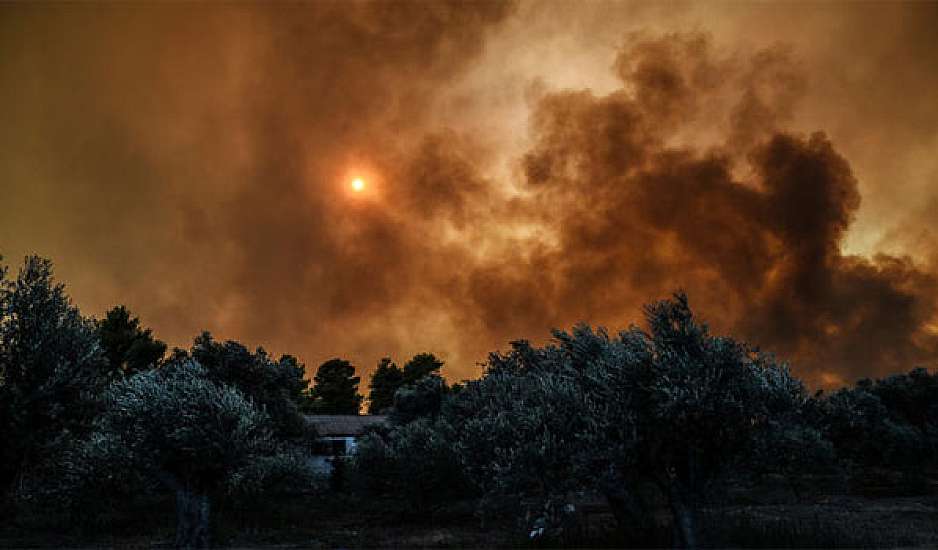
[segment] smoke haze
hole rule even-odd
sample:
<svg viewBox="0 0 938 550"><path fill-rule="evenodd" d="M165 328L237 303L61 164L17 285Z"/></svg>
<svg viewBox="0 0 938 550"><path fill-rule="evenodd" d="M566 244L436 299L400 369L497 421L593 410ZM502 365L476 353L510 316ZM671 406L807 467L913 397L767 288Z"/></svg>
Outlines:
<svg viewBox="0 0 938 550"><path fill-rule="evenodd" d="M934 243L938 193L937 4L475 3L324 3L264 5L0 5L0 252L10 264L29 252L49 256L86 315L124 302L166 341L183 347L201 330L298 356L311 368L333 356L347 357L366 372L385 354L400 359L429 350L447 359L446 375L456 379L478 375L476 362L514 338L542 339L550 330L583 320L615 329L639 321L640 305L681 288L715 331L737 334L793 362L795 372L815 384L832 385L920 365L934 368L938 349L938 254ZM368 181L362 193L349 190L353 176Z"/></svg>

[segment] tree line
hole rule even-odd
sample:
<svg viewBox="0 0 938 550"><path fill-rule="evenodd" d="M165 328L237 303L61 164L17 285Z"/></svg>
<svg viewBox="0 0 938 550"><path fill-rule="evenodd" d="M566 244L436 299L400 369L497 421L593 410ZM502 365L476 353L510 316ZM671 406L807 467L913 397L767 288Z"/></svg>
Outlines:
<svg viewBox="0 0 938 550"><path fill-rule="evenodd" d="M68 297L64 285L54 282L52 262L36 256L27 258L15 279L10 277L6 267L0 267L0 422L3 444L0 448L0 482L5 504L21 508L40 507L48 511L61 511L68 522L91 523L105 513L100 506L148 492L171 490L177 494L177 544L184 547L208 545L211 501L227 497L248 497L286 483L312 482L306 458L315 432L305 420L303 414L358 414L362 403L356 370L348 361L333 358L318 367L311 388L302 364L293 356L271 357L262 347L252 351L236 341L217 342L208 331L196 336L190 349L169 349L124 306L113 307L102 319L84 318ZM371 382L370 412L390 412L399 398L401 412L418 410L406 390L424 377L442 381L438 373L443 364L430 353L416 355L401 368L384 358Z"/></svg>
<svg viewBox="0 0 938 550"><path fill-rule="evenodd" d="M541 347L517 340L508 352L491 354L479 378L450 386L440 374L443 362L430 353L418 354L399 368L389 357L381 360L369 383L368 413L388 415L389 423L371 428L341 472L344 490L364 498L386 498L425 516L455 502L470 502L481 518L515 516L534 536L562 541L573 532L573 504L586 493L604 498L624 536L637 541L654 528L656 509L668 510L674 545L691 548L706 543L701 511L728 487L773 476L786 480L795 491L823 475L852 480L880 470L896 475L908 491L925 491L929 473L938 468L938 375L921 368L831 392L810 392L777 357L730 337L716 336L694 315L683 293L645 307L646 325L613 334L585 325L553 333L553 341ZM37 511L63 525L98 525L116 509L161 494L175 494L177 547L201 547L210 544L212 511L221 503L255 500L298 491L327 496L308 460L309 444L317 438L303 414L358 414L364 404L354 366L342 359L331 359L317 368L311 387L297 358L286 354L276 359L261 348L252 351L235 341L217 342L207 331L195 338L190 348L169 350L124 307L115 307L99 320L83 317L53 277L51 261L29 256L15 278L0 267L0 478L8 517Z"/></svg>
<svg viewBox="0 0 938 550"><path fill-rule="evenodd" d="M554 331L552 343L541 347L517 340L507 354L492 353L481 378L467 382L456 392L445 394L433 413L414 419L397 419L390 428L374 430L360 445L354 460L355 476L372 494L393 494L408 501L413 508L427 510L459 495L478 500L481 511L525 510L539 520L532 534L561 540L570 533L571 505L584 490L605 498L621 530L644 547L643 533L653 529L655 505L662 502L671 515L672 545L689 548L701 545L700 509L731 487L774 476L784 479L798 498L799 486L828 477L859 481L886 471L903 494L928 494L938 471L938 375L921 368L877 380L863 379L853 387L811 393L777 357L729 337L714 336L695 316L684 293L645 307L647 329L632 327L615 335L580 324L570 332Z"/></svg>

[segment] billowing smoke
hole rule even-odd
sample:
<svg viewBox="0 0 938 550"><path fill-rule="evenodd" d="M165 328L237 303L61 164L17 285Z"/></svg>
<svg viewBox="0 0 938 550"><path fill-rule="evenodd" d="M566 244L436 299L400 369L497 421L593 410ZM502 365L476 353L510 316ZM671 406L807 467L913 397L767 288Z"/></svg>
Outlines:
<svg viewBox="0 0 938 550"><path fill-rule="evenodd" d="M522 162L531 197L523 205L542 227L553 229L556 242L531 260L515 259L506 272L470 286L475 306L495 319L517 318L522 311L534 317L517 321L516 332L535 326L542 315L551 320L620 318L639 296L660 296L675 288L685 288L714 323L792 359L802 372L822 383L934 362L938 349L936 276L918 270L908 258L878 255L871 259L841 254L844 238L861 200L850 166L821 131L805 137L780 131L777 124L785 119L804 85L783 51L759 51L737 62L712 58L705 35L673 36L630 43L619 55L616 66L623 88L602 97L586 92L551 93L540 100L533 115L535 143ZM724 120L710 147L685 144L681 134L700 121ZM548 310L524 308L500 297L522 294L514 289L520 281L539 282L530 299L547 301ZM727 107L722 119L713 107ZM527 266L524 275L517 274L518 264Z"/></svg>
<svg viewBox="0 0 938 550"><path fill-rule="evenodd" d="M724 48L729 30L719 25L711 32L661 30L656 10L632 8L613 18L581 13L570 4L322 3L293 5L2 6L0 13L0 98L5 124L0 131L0 251L10 260L27 251L51 256L86 313L125 302L170 343L184 346L200 329L299 356L311 365L340 354L369 369L382 356L432 351L449 360L447 375L458 378L476 375L473 363L513 338L539 338L581 320L618 329L638 320L640 305L681 288L716 331L738 334L792 361L797 372L815 383L829 385L917 365L933 366L938 348L938 297L933 240L920 212L882 230L881 242L896 250L916 249L916 256L845 253L863 198L883 196L878 185L864 187L849 156L803 114L819 111L817 82L836 88L790 45ZM616 37L615 47L582 50L602 69L602 86L557 86L594 73L552 75L555 66L522 55L525 74L510 76L504 56L567 48L567 36ZM880 113L849 126L876 134ZM346 183L357 175L369 181L364 193L350 193ZM928 48L910 39L911 52ZM555 30L562 19L574 30ZM862 22L883 17L863 12Z"/></svg>

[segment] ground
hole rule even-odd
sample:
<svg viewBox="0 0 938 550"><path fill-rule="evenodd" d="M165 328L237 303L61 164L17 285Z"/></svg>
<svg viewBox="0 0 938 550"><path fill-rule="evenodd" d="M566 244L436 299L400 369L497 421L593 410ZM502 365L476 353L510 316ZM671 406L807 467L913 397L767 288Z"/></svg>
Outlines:
<svg viewBox="0 0 938 550"><path fill-rule="evenodd" d="M216 536L220 547L282 548L352 548L375 547L428 548L465 548L516 547L527 544L522 531L514 521L491 522L484 528L469 506L456 507L447 511L418 514L389 511L389 503L358 504L348 499L333 500L327 505L318 504L311 499L292 500L275 510L221 511ZM716 507L705 509L706 539L716 546L751 547L882 547L938 548L938 496L868 498L860 496L832 496L798 504L751 504ZM90 534L54 534L45 530L7 527L0 529L0 547L70 547L169 548L173 541L171 520L146 529L110 535ZM588 513L589 531L580 535L579 545L619 547L622 543L610 530L613 518L599 507Z"/></svg>

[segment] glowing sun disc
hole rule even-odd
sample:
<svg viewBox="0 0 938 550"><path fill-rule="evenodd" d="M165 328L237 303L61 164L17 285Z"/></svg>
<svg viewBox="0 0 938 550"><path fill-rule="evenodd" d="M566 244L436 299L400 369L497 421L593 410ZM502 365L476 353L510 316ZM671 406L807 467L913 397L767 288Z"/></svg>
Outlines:
<svg viewBox="0 0 938 550"><path fill-rule="evenodd" d="M352 189L356 192L361 192L365 186L365 181L361 178L356 178L352 180L351 185Z"/></svg>

